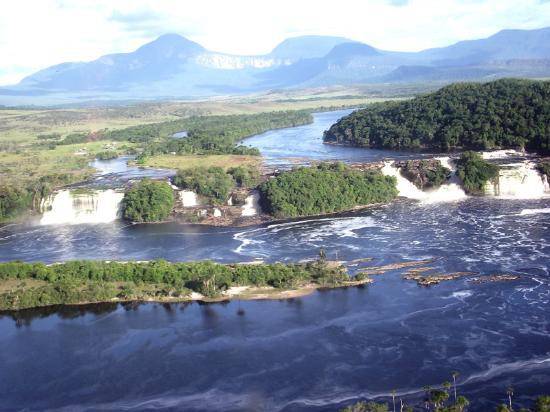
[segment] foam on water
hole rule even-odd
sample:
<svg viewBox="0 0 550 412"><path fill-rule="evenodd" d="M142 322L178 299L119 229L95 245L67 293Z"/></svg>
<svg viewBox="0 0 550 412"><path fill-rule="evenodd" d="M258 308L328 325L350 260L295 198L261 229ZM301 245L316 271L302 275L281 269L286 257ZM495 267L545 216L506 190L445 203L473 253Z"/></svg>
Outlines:
<svg viewBox="0 0 550 412"><path fill-rule="evenodd" d="M431 203L450 202L462 200L467 198L467 195L458 183L452 179L449 183L442 185L436 189L424 191L420 189L407 179L401 175L398 168L393 166L394 162L385 162L382 173L387 176L392 176L396 178L397 182L397 187L400 196L415 200L419 200L423 203ZM442 164L452 170L453 170L448 157L446 158L438 158L438 160L443 159Z"/></svg>
<svg viewBox="0 0 550 412"><path fill-rule="evenodd" d="M546 214L550 213L550 208L541 208L539 209L524 209L517 215L522 216L524 216L540 214Z"/></svg>
<svg viewBox="0 0 550 412"><path fill-rule="evenodd" d="M43 225L70 224L87 224L108 223L112 222L120 217L120 207L124 194L111 189L107 190L102 190L92 191L88 193L74 193L69 190L62 190L51 195L42 202L41 208L43 214L39 224Z"/></svg>

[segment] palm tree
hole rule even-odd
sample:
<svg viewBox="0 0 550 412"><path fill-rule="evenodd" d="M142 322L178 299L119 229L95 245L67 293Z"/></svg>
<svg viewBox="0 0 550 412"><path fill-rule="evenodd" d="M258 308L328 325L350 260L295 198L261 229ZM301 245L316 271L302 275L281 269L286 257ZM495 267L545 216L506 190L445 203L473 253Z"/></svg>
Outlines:
<svg viewBox="0 0 550 412"><path fill-rule="evenodd" d="M456 379L459 375L459 372L455 371L453 371L452 374L453 382L454 394L455 404L457 401L457 396L456 383Z"/></svg>
<svg viewBox="0 0 550 412"><path fill-rule="evenodd" d="M507 393L509 401L509 410L512 411L513 411L512 402L512 397L514 394L512 385L507 388Z"/></svg>
<svg viewBox="0 0 550 412"><path fill-rule="evenodd" d="M393 412L396 412L395 405L395 401L396 391L394 388L391 392L392 398L393 408Z"/></svg>
<svg viewBox="0 0 550 412"><path fill-rule="evenodd" d="M467 398L463 397L465 396L461 396L456 399L455 404L460 412L464 411L464 410L470 403Z"/></svg>

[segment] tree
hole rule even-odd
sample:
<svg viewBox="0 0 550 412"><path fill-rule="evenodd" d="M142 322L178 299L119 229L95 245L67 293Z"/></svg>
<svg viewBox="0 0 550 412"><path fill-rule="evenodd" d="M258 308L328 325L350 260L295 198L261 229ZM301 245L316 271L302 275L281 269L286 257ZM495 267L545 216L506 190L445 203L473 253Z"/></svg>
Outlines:
<svg viewBox="0 0 550 412"><path fill-rule="evenodd" d="M392 393L393 412L396 412L395 402L396 390L394 390L396 389L392 390L391 395Z"/></svg>
<svg viewBox="0 0 550 412"><path fill-rule="evenodd" d="M453 384L454 392L454 396L455 404L457 401L457 393L456 384L456 380L459 375L459 372L455 371L453 373L452 371Z"/></svg>
<svg viewBox="0 0 550 412"><path fill-rule="evenodd" d="M469 405L470 404L469 400L465 397L464 396L460 396L456 399L455 404L459 412L461 412L465 410Z"/></svg>
<svg viewBox="0 0 550 412"><path fill-rule="evenodd" d="M509 410L512 411L513 411L512 402L512 398L514 394L513 387L511 386L510 385L507 389L507 394L509 402Z"/></svg>
<svg viewBox="0 0 550 412"><path fill-rule="evenodd" d="M351 405L341 410L341 412L388 412L388 408L387 404L383 404L372 402L364 402L359 402L353 405Z"/></svg>
<svg viewBox="0 0 550 412"><path fill-rule="evenodd" d="M135 222L153 222L165 220L172 211L174 203L174 196L172 188L165 182L154 181L149 179L145 179L136 184L125 193L122 203L123 213L123 217L128 220Z"/></svg>
<svg viewBox="0 0 550 412"><path fill-rule="evenodd" d="M547 396L541 396L537 398L535 410L537 412L550 412L550 396L545 395Z"/></svg>

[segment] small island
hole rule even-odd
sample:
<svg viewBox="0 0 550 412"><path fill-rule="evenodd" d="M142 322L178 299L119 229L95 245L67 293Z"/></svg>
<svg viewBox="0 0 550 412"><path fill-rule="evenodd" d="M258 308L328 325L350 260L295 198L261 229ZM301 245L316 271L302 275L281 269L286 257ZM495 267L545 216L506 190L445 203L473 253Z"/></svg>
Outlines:
<svg viewBox="0 0 550 412"><path fill-rule="evenodd" d="M197 300L211 302L233 299L284 299L307 295L320 288L336 288L362 285L372 281L366 276L361 274L351 277L340 263L327 261L322 253L318 260L287 264L279 263L267 264L261 263L221 264L208 261L198 262L173 263L162 260L143 262L87 261L71 261L53 264L13 262L0 263L0 311L10 311L56 305L69 305L108 302L146 301L167 302L181 302Z"/></svg>

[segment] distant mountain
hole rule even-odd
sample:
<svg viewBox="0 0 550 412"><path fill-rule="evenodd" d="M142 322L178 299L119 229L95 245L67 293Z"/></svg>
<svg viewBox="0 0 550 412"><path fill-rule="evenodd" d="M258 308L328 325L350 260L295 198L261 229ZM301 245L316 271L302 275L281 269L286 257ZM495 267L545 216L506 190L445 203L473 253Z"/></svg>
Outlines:
<svg viewBox="0 0 550 412"><path fill-rule="evenodd" d="M256 56L240 56L210 51L196 43L176 34L164 35L132 52L107 55L90 62L64 63L44 69L27 77L17 85L0 90L0 96L17 96L58 95L88 98L143 98L207 96L264 91L275 88L304 87L360 83L427 82L449 82L459 80L481 80L502 77L537 77L550 76L550 28L533 30L504 30L486 39L459 42L447 47L430 49L414 53L387 51L341 37L319 36L304 36L287 39L278 45L268 54Z"/></svg>
<svg viewBox="0 0 550 412"><path fill-rule="evenodd" d="M303 36L286 39L273 49L269 55L277 59L296 61L302 59L323 57L339 44L352 42L353 41L342 37L318 36L310 35L312 36Z"/></svg>

